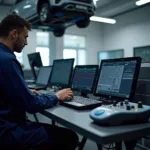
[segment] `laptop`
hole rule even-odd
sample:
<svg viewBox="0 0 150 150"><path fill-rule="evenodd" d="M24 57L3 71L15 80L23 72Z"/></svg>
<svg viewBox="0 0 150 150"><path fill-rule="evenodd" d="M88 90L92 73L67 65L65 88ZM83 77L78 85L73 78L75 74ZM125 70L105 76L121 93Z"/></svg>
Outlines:
<svg viewBox="0 0 150 150"><path fill-rule="evenodd" d="M44 66L40 67L38 76L35 84L29 85L27 86L31 89L40 90L46 89L48 85L51 72L52 66Z"/></svg>
<svg viewBox="0 0 150 150"><path fill-rule="evenodd" d="M70 85L72 73L74 61L74 58L70 58L72 59L57 59L53 61L53 65L49 81L49 84L48 85L52 87L52 85L54 89L46 90L40 90L39 92L42 94L54 94L61 89L70 87Z"/></svg>
<svg viewBox="0 0 150 150"><path fill-rule="evenodd" d="M74 96L74 98L70 101L66 101L60 102L61 105L76 109L81 110L92 109L101 105L102 103L102 102L97 100L91 99L88 96L88 94L92 94L94 90L94 86L97 76L99 66L97 65L77 65L75 67L72 79L71 85L71 89L74 91L78 91L82 94L79 96Z"/></svg>

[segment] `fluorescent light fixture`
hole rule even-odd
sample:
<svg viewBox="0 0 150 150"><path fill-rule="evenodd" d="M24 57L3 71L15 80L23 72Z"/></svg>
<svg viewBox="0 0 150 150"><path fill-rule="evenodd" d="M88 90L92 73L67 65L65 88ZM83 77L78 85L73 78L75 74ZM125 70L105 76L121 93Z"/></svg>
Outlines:
<svg viewBox="0 0 150 150"><path fill-rule="evenodd" d="M140 0L136 2L136 5L139 6L143 5L150 2L150 0Z"/></svg>
<svg viewBox="0 0 150 150"><path fill-rule="evenodd" d="M89 18L91 19L89 20L93 21L106 23L115 24L116 22L116 20L108 18L99 17L95 16L93 16Z"/></svg>
<svg viewBox="0 0 150 150"><path fill-rule="evenodd" d="M93 0L94 5L96 6L98 0Z"/></svg>
<svg viewBox="0 0 150 150"><path fill-rule="evenodd" d="M26 5L22 8L25 9L30 8L32 6L30 5Z"/></svg>

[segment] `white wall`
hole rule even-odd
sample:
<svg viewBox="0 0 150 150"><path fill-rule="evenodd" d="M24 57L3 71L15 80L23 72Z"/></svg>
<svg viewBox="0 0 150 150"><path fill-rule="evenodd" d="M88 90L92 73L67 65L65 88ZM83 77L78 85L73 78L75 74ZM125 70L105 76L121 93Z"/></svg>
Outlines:
<svg viewBox="0 0 150 150"><path fill-rule="evenodd" d="M11 7L1 6L0 7L0 21L6 16L8 15L10 8Z"/></svg>
<svg viewBox="0 0 150 150"><path fill-rule="evenodd" d="M69 27L66 31L66 34L71 34L85 36L86 38L86 42L87 58L87 64L97 64L97 52L101 49L103 48L103 32L100 31L103 31L103 25L98 24L100 23L91 22L89 26L90 27L88 27L84 29L77 28L76 26ZM56 54L56 58L62 58L63 56L63 38L57 38L57 43L56 48L57 46L56 50L57 50Z"/></svg>
<svg viewBox="0 0 150 150"><path fill-rule="evenodd" d="M102 31L103 31L103 26L98 23L94 23L92 21L89 27L84 29L80 29L75 26L73 26L69 28L66 30L66 34L72 34L84 36L86 37L86 41L87 59L87 64L97 64L97 52L103 49L103 32L99 32ZM49 46L50 52L50 61L52 65L52 63L54 59L59 59L63 58L63 51L64 47L63 42L63 37L59 38L54 37L54 36L51 32L50 34L50 48ZM35 52L37 44L36 39L36 34L37 30L31 30L33 31L29 32L28 45L24 48L23 52L23 56L24 56L23 60L25 67L25 69L29 69L30 68L29 63L27 58L27 54L30 53Z"/></svg>
<svg viewBox="0 0 150 150"><path fill-rule="evenodd" d="M105 25L104 28L104 50L117 49L125 48L124 49L124 51L125 57L132 56L133 56L133 47L150 45L150 16L149 18L150 10L150 5L148 5L148 6L140 8L128 13L119 16L115 18L117 22L115 25Z"/></svg>
<svg viewBox="0 0 150 150"><path fill-rule="evenodd" d="M75 26L73 26L71 27L66 30L66 34L72 34L84 36L86 37L86 41L87 59L87 64L97 64L97 52L101 50L99 49L103 49L103 32L99 32L104 30L102 25L101 27L99 23L94 23L92 22L89 27L84 29L80 29ZM59 59L63 58L63 48L64 50L63 41L63 37L59 38L54 37L54 36L51 32L50 35L50 48L49 46L50 52L50 60L51 64L54 59ZM28 41L28 45L24 48L23 53L23 60L25 67L25 69L29 69L30 68L27 56L28 52L29 53L35 52L37 46L36 37L36 32L39 30L32 30L29 34Z"/></svg>
<svg viewBox="0 0 150 150"><path fill-rule="evenodd" d="M33 31L29 32L28 43L27 47L26 45L25 48L23 50L23 63L25 67L25 69L29 69L30 67L28 59L27 54L32 53L36 51L37 44L36 39L36 32L38 31L34 30L31 30Z"/></svg>

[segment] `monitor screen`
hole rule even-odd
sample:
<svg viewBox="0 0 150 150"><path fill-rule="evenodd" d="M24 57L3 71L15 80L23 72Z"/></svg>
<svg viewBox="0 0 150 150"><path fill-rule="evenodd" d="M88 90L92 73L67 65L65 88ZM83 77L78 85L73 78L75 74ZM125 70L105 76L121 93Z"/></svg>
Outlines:
<svg viewBox="0 0 150 150"><path fill-rule="evenodd" d="M62 87L63 88L70 87L71 76L72 74L73 69L74 59L57 59L59 60L55 60L54 59L53 64L50 80L49 85L54 86Z"/></svg>
<svg viewBox="0 0 150 150"><path fill-rule="evenodd" d="M73 76L72 81L71 88L74 90L80 91L82 92L93 93L95 81L97 76L98 68L100 66L96 65L80 65L82 66L77 66L75 67Z"/></svg>
<svg viewBox="0 0 150 150"><path fill-rule="evenodd" d="M36 84L47 85L50 77L52 66L42 66L44 67L40 67L39 73L37 79Z"/></svg>
<svg viewBox="0 0 150 150"><path fill-rule="evenodd" d="M135 91L141 63L141 58L139 57L132 57L128 58L114 59L106 60L102 60L101 63L100 69L96 86L95 91L95 95L104 96L114 97L118 98L129 99L133 98Z"/></svg>
<svg viewBox="0 0 150 150"><path fill-rule="evenodd" d="M36 53L32 53L28 54L28 57L29 63L31 66L34 65L34 67L41 67L42 66L42 62L41 57L39 52L34 52Z"/></svg>

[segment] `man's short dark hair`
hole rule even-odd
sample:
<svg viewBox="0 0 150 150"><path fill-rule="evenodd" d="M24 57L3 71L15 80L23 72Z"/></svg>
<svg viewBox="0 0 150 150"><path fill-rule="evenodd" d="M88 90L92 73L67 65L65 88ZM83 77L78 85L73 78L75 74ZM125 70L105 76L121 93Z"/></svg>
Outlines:
<svg viewBox="0 0 150 150"><path fill-rule="evenodd" d="M9 32L15 29L21 29L25 27L29 30L31 30L31 24L23 18L15 13L13 13L7 16L1 21L0 26L0 37L7 37L9 34Z"/></svg>

